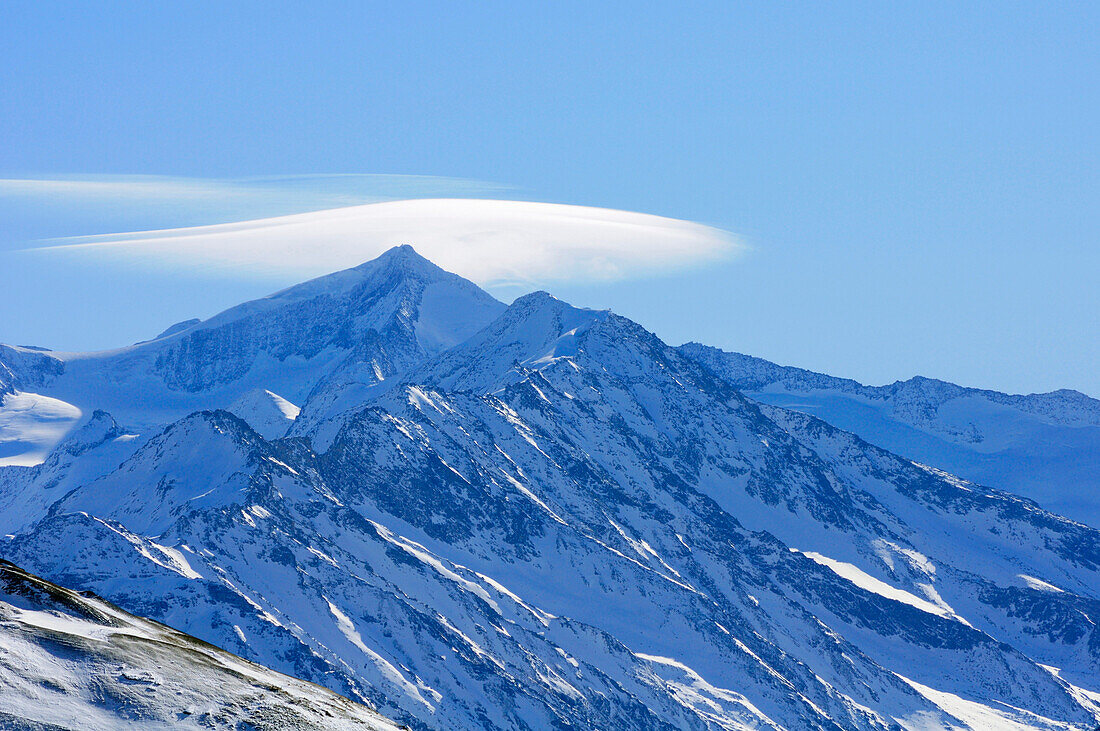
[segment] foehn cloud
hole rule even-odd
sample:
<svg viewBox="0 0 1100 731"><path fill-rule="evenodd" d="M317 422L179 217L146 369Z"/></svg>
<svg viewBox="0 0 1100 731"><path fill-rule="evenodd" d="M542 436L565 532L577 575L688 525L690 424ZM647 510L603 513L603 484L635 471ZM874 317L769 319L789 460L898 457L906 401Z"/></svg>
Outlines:
<svg viewBox="0 0 1100 731"><path fill-rule="evenodd" d="M410 244L441 267L483 284L518 283L572 280L615 280L729 257L744 248L732 234L697 223L639 213L589 207L518 201L474 199L411 199L368 204L229 224L84 237L39 250L92 254L158 265L212 267L263 276L319 274L357 265L398 244Z"/></svg>

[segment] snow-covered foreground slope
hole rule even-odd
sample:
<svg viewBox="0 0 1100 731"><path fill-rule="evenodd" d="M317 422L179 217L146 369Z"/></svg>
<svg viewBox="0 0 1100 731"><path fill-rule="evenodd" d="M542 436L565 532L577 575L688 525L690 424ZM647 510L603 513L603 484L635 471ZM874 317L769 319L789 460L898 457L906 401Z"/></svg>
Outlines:
<svg viewBox="0 0 1100 731"><path fill-rule="evenodd" d="M122 729L210 728L391 730L399 727L366 708L311 683L303 682L249 662L161 624L132 615L96 597L57 586L0 561L0 727L16 729L71 729L75 731L111 731Z"/></svg>
<svg viewBox="0 0 1100 731"><path fill-rule="evenodd" d="M811 414L888 450L984 484L990 484L1035 500L1048 509L1100 528L1100 402L1071 389L1023 396L963 387L941 381L919 377L885 386L873 387L796 368L780 366L761 359L692 343L682 346L680 351L706 365L736 388L762 402Z"/></svg>
<svg viewBox="0 0 1100 731"><path fill-rule="evenodd" d="M193 412L137 441L102 412L39 465L0 471L0 555L58 582L92 589L130 611L163 622L253 661L325 686L417 729L541 728L624 729L1091 729L1100 719L1100 655L1100 532L1041 510L1029 501L910 462L817 419L746 398L726 380L622 316L570 307L543 292L518 299L491 322L448 346L405 352L369 328L311 388L285 437L267 438L242 415L219 409ZM213 373L204 356L188 364L181 352L177 364L183 373ZM243 331L225 341L228 352L243 352L253 335ZM251 386L283 394L274 383Z"/></svg>

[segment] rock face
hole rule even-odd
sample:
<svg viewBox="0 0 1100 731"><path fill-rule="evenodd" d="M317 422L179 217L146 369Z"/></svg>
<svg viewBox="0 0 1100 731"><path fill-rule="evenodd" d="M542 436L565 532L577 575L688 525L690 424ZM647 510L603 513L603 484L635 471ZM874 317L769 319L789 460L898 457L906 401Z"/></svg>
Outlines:
<svg viewBox="0 0 1100 731"><path fill-rule="evenodd" d="M99 455L117 442L101 441L75 458L23 469L12 491L39 497L47 480L68 479L65 492L0 513L0 554L53 580L93 589L124 608L168 624L242 656L370 704L417 729L544 728L687 729L1088 728L1100 719L1100 631L1100 532L1045 511L1027 500L897 456L816 418L748 398L728 373L611 312L576 309L542 292L523 297L491 318L448 331L467 309L438 305L421 292L418 320L397 295L357 325L337 326L365 308L349 304L322 316L316 297L248 307L245 315L281 320L284 306L329 332L354 332L338 364L316 376L286 437L269 438L241 415L214 408L193 412L136 441L120 464ZM287 353L286 362L321 363L300 344L229 328L211 353ZM362 293L414 291L387 266L363 265ZM186 361L185 347L163 362L188 383L235 372ZM417 279L430 265L401 250L403 277ZM471 301L470 288L446 279L450 300Z"/></svg>
<svg viewBox="0 0 1100 731"><path fill-rule="evenodd" d="M756 400L811 414L888 450L984 484L992 484L1035 500L1051 510L1100 528L1100 401L1070 389L1024 396L964 387L932 379L918 377L881 387L865 386L854 381L775 364L753 357L690 343L680 347L681 352L703 364L726 381Z"/></svg>
<svg viewBox="0 0 1100 731"><path fill-rule="evenodd" d="M0 727L26 729L79 729L83 731L112 731L119 729L236 727L262 729L359 729L363 731L385 731L399 728L369 709L316 686L269 670L160 624L134 616L96 596L63 588L30 574L9 563L0 560L0 669Z"/></svg>
<svg viewBox="0 0 1100 731"><path fill-rule="evenodd" d="M64 363L49 351L37 348L12 346L0 344L0 397L19 391L32 391L38 389L51 379L61 375L64 370Z"/></svg>

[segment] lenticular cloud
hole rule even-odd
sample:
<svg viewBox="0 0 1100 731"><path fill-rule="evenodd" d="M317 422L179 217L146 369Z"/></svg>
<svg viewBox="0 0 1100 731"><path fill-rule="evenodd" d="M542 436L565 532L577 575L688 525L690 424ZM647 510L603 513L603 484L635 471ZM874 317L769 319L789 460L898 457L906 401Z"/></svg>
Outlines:
<svg viewBox="0 0 1100 731"><path fill-rule="evenodd" d="M733 236L718 229L686 221L626 211L533 202L474 199L417 199L383 202L230 224L85 237L42 249L47 251L91 254L155 264L224 269L261 275L319 274L357 265L398 244L409 244L442 267L483 284L518 283L570 280L614 280L726 258L742 248Z"/></svg>

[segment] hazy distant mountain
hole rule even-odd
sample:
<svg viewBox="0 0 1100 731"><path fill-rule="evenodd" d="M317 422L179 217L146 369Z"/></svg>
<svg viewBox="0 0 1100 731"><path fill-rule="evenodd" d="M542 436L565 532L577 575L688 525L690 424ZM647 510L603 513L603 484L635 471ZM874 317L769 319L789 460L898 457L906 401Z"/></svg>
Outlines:
<svg viewBox="0 0 1100 731"><path fill-rule="evenodd" d="M819 419L747 398L729 374L688 349L671 348L636 323L609 312L574 308L540 291L506 307L404 248L350 271L304 285L309 297L275 295L174 334L141 359L132 384L153 383L148 399L177 393L173 408L202 404L161 429L120 391L110 395L129 410L125 419L102 414L38 466L0 468L0 554L52 580L92 589L129 611L154 618L234 653L363 701L413 728L787 729L1091 729L1100 713L1100 532L1042 510L1030 501L897 456ZM281 439L254 415L277 403L265 391L302 407ZM72 355L63 374L36 386L41 394L79 393ZM102 370L121 368L121 356L99 356ZM146 424L140 438L124 438L130 422Z"/></svg>
<svg viewBox="0 0 1100 731"><path fill-rule="evenodd" d="M996 486L1036 500L1045 508L1100 527L1100 402L1074 390L1062 390L1042 394L1012 395L919 377L878 388L797 368L779 366L761 359L692 343L682 346L680 351L704 364L735 387L759 401L811 414L872 443L920 462L936 466L975 481Z"/></svg>

